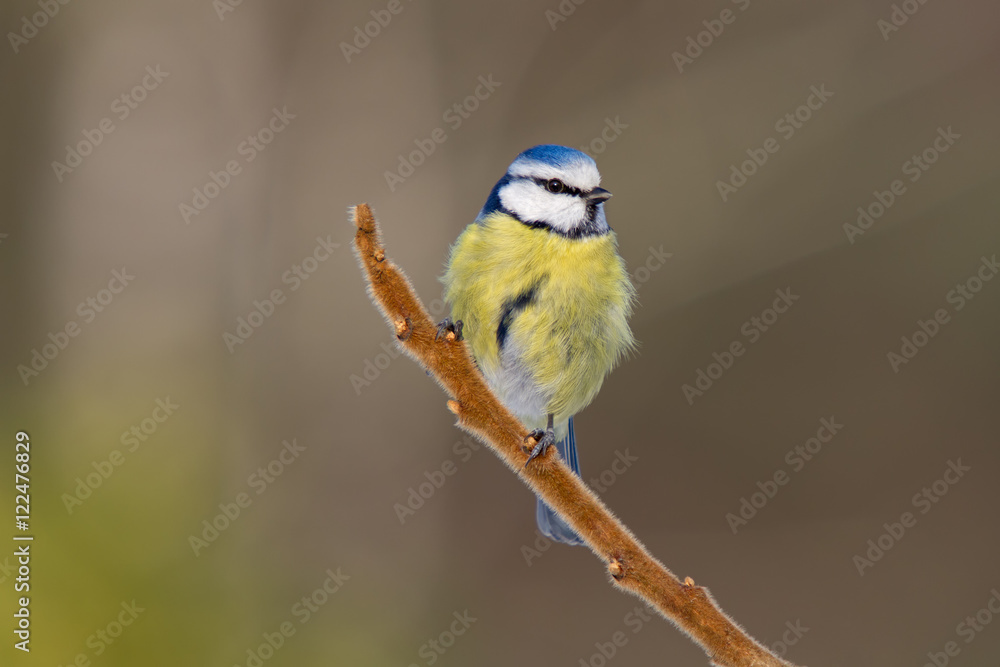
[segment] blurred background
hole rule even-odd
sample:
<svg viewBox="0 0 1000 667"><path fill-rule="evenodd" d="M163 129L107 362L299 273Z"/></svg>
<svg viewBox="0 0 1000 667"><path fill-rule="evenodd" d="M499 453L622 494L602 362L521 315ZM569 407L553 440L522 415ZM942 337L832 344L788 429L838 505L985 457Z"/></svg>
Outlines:
<svg viewBox="0 0 1000 667"><path fill-rule="evenodd" d="M756 638L800 665L847 665L996 664L1000 660L998 483L1000 280L993 280L1000 246L1000 56L995 3L984 0L946 2L510 2L80 2L11 0L0 9L4 35L0 202L2 503L13 515L14 434L25 430L31 442L31 653L18 651L8 630L0 662L13 665L583 665L708 664L701 648L609 586L601 564L588 550L548 544L535 533L533 496L493 455L456 429L439 387L393 347L393 336L368 300L352 251L348 206L369 201L382 222L387 248L437 316L447 250L517 153L537 143L561 143L591 152L613 197L606 210L640 294L633 325L641 349L609 377L599 397L576 421L584 477L648 547L680 577L691 576ZM0 554L0 612L14 628L17 531L11 518Z"/></svg>

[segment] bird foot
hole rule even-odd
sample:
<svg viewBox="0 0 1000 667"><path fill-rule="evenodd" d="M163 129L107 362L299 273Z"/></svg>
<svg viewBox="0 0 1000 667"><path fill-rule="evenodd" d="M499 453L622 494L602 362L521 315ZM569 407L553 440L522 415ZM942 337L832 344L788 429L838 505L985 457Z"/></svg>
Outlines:
<svg viewBox="0 0 1000 667"><path fill-rule="evenodd" d="M453 321L448 316L437 325L437 332L435 340L445 337L446 340L453 341L459 341L463 340L462 331L464 323L460 320Z"/></svg>
<svg viewBox="0 0 1000 667"><path fill-rule="evenodd" d="M525 467L533 460L545 454L549 447L553 446L555 442L554 430L551 428L546 429L536 429L528 434L524 439L526 443L530 440L534 440L536 444L534 445L526 462Z"/></svg>

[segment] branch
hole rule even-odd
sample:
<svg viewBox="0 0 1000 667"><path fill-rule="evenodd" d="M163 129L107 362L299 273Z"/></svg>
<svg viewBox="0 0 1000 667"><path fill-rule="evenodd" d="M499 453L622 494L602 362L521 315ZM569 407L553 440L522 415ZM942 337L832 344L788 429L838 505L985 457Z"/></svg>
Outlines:
<svg viewBox="0 0 1000 667"><path fill-rule="evenodd" d="M657 561L552 449L525 467L528 455L524 447L527 430L491 392L464 344L451 332L438 340L438 330L401 270L387 260L376 221L368 204L361 204L353 209L356 254L368 279L368 292L392 326L401 348L431 373L451 397L447 407L458 417L458 425L483 441L540 497L567 522L606 565L613 584L643 599L703 647L714 665L725 667L795 667L770 653L717 607L706 588L695 585L691 577L682 582L661 563Z"/></svg>

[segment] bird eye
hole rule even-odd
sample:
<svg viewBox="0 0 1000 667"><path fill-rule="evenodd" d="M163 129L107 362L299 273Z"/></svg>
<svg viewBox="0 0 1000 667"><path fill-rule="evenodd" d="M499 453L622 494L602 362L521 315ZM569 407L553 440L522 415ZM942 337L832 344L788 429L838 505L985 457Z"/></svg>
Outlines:
<svg viewBox="0 0 1000 667"><path fill-rule="evenodd" d="M565 192L565 184L561 180L557 179L548 179L545 184L546 189L551 193L557 194Z"/></svg>

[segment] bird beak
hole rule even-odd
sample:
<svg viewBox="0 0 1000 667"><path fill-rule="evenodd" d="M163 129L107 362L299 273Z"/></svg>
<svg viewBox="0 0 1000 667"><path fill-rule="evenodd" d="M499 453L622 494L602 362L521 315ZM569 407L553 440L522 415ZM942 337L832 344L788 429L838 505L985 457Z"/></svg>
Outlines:
<svg viewBox="0 0 1000 667"><path fill-rule="evenodd" d="M592 191L585 195L588 202L601 203L612 197L612 193L605 189L596 186Z"/></svg>

